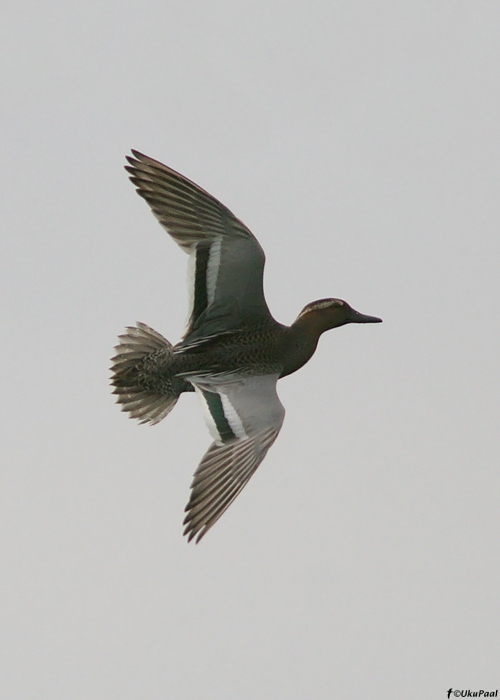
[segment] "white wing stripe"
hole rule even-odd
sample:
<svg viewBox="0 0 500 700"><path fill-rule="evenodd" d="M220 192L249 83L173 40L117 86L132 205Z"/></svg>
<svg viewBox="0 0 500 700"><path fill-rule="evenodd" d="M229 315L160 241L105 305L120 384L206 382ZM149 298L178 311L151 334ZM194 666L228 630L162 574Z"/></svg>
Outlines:
<svg viewBox="0 0 500 700"><path fill-rule="evenodd" d="M240 417L226 394L220 393L221 402L225 417L231 429L237 438L244 439L249 437L246 432Z"/></svg>
<svg viewBox="0 0 500 700"><path fill-rule="evenodd" d="M209 256L206 271L206 285L208 305L212 304L215 298L217 279L220 267L221 257L222 238L219 236L210 247Z"/></svg>
<svg viewBox="0 0 500 700"><path fill-rule="evenodd" d="M205 419L213 438L218 445L222 445L233 439L246 439L249 437L245 430L241 419L227 396L219 391L209 391L193 384L197 394L202 400L202 406L204 410Z"/></svg>
<svg viewBox="0 0 500 700"><path fill-rule="evenodd" d="M196 254L191 247L188 249L184 248L189 254L187 270L188 296L188 315L186 324L187 326L192 316L194 308L196 266Z"/></svg>
<svg viewBox="0 0 500 700"><path fill-rule="evenodd" d="M204 391L197 386L197 385L193 383L196 393L200 398L206 423L211 435L213 440L219 445L224 445L223 440L216 423L210 411L210 407L209 405Z"/></svg>

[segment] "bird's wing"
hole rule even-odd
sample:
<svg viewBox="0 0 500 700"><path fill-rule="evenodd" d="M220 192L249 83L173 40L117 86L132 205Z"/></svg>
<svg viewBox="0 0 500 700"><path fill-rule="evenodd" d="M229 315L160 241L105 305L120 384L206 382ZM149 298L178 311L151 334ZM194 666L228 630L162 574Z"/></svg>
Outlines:
<svg viewBox="0 0 500 700"><path fill-rule="evenodd" d="M246 484L264 458L280 431L285 412L276 392L277 375L251 376L227 375L223 376L186 377L193 385L200 398L205 409L206 422L215 441L205 454L194 475L190 500L186 507L185 532L189 540L196 536L198 542L226 510Z"/></svg>
<svg viewBox="0 0 500 700"><path fill-rule="evenodd" d="M127 157L129 164L126 168L140 196L146 200L160 223L177 243L190 255L190 288L191 304L189 321L185 336L187 342L195 342L199 339L221 333L238 330L271 318L263 293L263 275L265 256L260 244L250 230L220 202L195 184L172 169L136 151L132 151L134 157Z"/></svg>

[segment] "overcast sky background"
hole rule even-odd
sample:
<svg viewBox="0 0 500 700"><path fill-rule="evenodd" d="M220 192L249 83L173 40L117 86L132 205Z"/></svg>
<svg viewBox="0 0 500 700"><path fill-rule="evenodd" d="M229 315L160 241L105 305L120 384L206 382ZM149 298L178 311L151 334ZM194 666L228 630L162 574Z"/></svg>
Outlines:
<svg viewBox="0 0 500 700"><path fill-rule="evenodd" d="M499 525L500 5L492 0L349 1L263 0L164 0L5 2L0 25L1 76L2 330L0 357L2 394L0 696L9 700L249 700L322 698L400 700L445 698L448 688L500 689ZM183 396L170 417L154 428L138 425L119 411L109 390L109 359L123 326L142 320L176 343L182 334L187 308L186 257L168 237L125 177L124 156L133 147L175 168L219 198L256 233L267 254L265 290L275 318L290 324L308 301L328 296L342 297L361 312L383 317L384 324L341 328L325 335L311 363L278 385L287 413L281 435L247 488L199 546L187 545L181 526L192 474L210 441L195 395Z"/></svg>

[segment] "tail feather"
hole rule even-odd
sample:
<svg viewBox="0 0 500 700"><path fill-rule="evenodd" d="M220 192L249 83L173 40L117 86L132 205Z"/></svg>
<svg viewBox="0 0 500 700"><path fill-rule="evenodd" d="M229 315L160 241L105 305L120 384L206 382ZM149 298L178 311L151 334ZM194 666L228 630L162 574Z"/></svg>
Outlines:
<svg viewBox="0 0 500 700"><path fill-rule="evenodd" d="M117 353L112 359L112 373L111 384L115 387L113 392L117 397L117 403L122 404L122 411L129 412L129 417L138 419L140 423L157 424L173 409L182 390L180 381L173 378L166 378L163 370L168 367L173 345L160 334L145 324L138 322L136 327L127 327L125 333L119 336L119 343L115 348Z"/></svg>

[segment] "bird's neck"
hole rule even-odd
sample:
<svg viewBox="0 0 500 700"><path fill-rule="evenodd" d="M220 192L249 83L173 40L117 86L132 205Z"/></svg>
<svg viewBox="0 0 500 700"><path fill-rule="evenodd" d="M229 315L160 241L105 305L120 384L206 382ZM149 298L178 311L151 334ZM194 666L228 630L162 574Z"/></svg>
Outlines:
<svg viewBox="0 0 500 700"><path fill-rule="evenodd" d="M316 329L301 323L295 322L288 330L284 352L285 361L283 370L280 376L283 377L296 371L306 364L315 352L322 330Z"/></svg>

